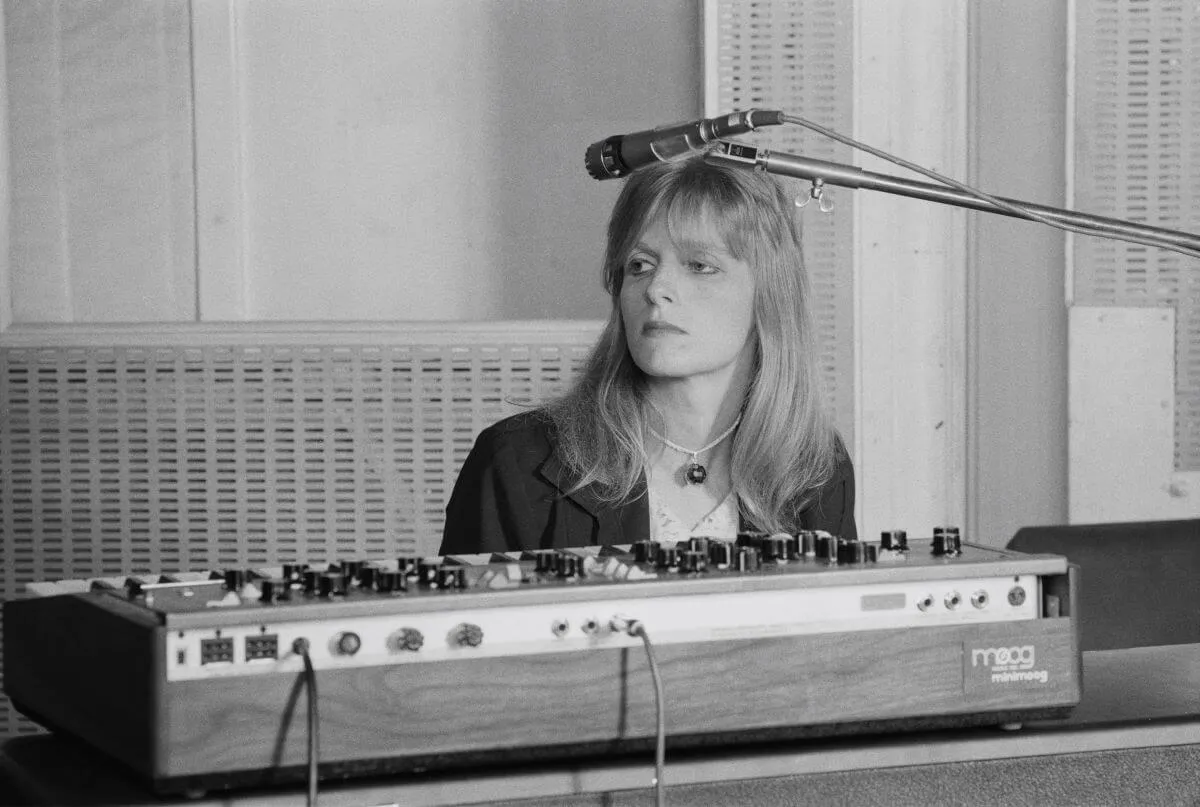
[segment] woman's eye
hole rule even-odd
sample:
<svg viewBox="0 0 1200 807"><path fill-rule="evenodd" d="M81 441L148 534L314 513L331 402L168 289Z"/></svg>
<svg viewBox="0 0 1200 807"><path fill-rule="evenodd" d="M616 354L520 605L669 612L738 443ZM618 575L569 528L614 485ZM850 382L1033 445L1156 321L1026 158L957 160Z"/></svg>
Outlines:
<svg viewBox="0 0 1200 807"><path fill-rule="evenodd" d="M633 258L626 262L625 270L627 275L633 276L637 276L645 273L653 268L652 264L648 260L640 258Z"/></svg>
<svg viewBox="0 0 1200 807"><path fill-rule="evenodd" d="M699 274L711 274L719 271L717 267L711 264L701 261L689 261L689 267L692 272Z"/></svg>

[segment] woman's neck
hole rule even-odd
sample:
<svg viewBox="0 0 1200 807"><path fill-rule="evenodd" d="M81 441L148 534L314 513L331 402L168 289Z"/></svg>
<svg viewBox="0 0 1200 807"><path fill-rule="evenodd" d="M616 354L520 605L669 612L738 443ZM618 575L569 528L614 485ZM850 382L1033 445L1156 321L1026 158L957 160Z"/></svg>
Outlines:
<svg viewBox="0 0 1200 807"><path fill-rule="evenodd" d="M736 421L741 409L743 390L724 385L705 384L701 379L652 379L648 380L648 398L661 416L663 424L663 436L680 445L689 448L699 448L714 439Z"/></svg>

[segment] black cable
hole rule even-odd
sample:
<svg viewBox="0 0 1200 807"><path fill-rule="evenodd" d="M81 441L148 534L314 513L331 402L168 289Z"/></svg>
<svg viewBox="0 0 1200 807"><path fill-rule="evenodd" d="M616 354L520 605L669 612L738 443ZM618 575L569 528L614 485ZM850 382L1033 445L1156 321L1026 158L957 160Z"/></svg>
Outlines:
<svg viewBox="0 0 1200 807"><path fill-rule="evenodd" d="M1149 236L1140 236L1107 232L1084 224L1073 224L1055 221L1017 203L996 197L881 150L865 144L808 120L790 115L783 115L784 122L807 128L826 137L922 175L974 197L1014 216L1038 222L1057 229L1078 234L1095 236L1160 248L1194 258L1200 257L1200 252Z"/></svg>
<svg viewBox="0 0 1200 807"><path fill-rule="evenodd" d="M307 807L317 807L318 790L319 722L316 676L309 651L308 639L300 638L293 643L293 651L302 656L304 664L304 671L307 694Z"/></svg>
<svg viewBox="0 0 1200 807"><path fill-rule="evenodd" d="M659 671L653 652L652 644L644 625L638 619L626 620L618 618L614 620L614 627L625 631L628 635L641 638L647 657L654 686L656 710L656 741L655 774L653 782L657 807L665 807L665 785L664 781L665 765L665 739L666 735L664 694Z"/></svg>

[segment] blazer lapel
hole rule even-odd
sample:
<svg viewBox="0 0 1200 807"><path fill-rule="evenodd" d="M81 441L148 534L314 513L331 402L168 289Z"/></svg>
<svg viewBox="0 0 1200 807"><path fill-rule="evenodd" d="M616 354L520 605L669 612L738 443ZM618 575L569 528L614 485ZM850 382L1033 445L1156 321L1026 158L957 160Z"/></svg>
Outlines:
<svg viewBox="0 0 1200 807"><path fill-rule="evenodd" d="M575 478L560 461L554 450L539 467L537 472L543 479L557 489L562 496L574 502L594 519L595 531L589 530L587 535L575 535L573 530L567 530L565 546L578 546L593 543L593 535L599 544L624 544L649 538L649 512L645 494L630 503L615 506L601 500L594 485L588 485L573 491Z"/></svg>

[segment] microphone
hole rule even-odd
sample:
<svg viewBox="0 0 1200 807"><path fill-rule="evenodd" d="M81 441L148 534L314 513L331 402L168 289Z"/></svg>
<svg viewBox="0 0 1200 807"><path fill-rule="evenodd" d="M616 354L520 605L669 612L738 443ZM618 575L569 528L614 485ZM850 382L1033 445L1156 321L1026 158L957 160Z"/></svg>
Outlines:
<svg viewBox="0 0 1200 807"><path fill-rule="evenodd" d="M650 163L668 160L699 148L713 140L749 132L761 126L784 124L783 111L750 109L724 116L671 125L624 135L616 135L590 145L585 152L585 168L591 177L598 180L621 177Z"/></svg>

